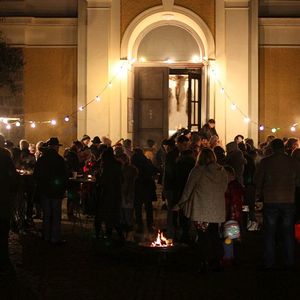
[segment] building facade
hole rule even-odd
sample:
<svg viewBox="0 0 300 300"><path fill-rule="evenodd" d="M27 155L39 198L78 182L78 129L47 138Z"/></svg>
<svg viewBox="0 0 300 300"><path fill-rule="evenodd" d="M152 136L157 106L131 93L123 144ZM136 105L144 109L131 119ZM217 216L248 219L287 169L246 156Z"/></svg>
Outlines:
<svg viewBox="0 0 300 300"><path fill-rule="evenodd" d="M25 65L23 72L23 111L22 116L25 137L35 142L53 135L59 136L65 145L84 134L106 136L115 141L121 138L133 138L135 145L143 146L149 137L158 142L183 126L197 131L209 118L214 118L219 135L224 144L232 140L237 133L252 138L257 142L264 140L267 135L274 134L280 137L297 135L297 124L300 120L299 108L300 80L300 1L242 0L149 0L145 1L123 0L72 0L51 1L46 4L42 1L0 1L0 29L11 46L23 48ZM51 125L50 120L57 120L57 126ZM32 122L36 122L36 128L31 128ZM289 131L294 124L296 132ZM69 122L63 121L66 116L70 118ZM264 125L264 131L259 130L260 125Z"/></svg>

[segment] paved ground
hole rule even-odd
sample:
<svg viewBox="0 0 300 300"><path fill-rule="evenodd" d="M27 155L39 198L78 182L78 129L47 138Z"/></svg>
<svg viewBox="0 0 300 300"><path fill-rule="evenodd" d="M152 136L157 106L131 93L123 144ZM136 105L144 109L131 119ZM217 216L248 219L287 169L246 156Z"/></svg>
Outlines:
<svg viewBox="0 0 300 300"><path fill-rule="evenodd" d="M37 233L33 232L24 236L12 234L10 238L12 263L15 271L11 270L0 274L0 299L40 299L44 300L53 299L97 299L101 300L120 299L134 300L221 299L300 299L300 250L298 245L297 252L297 271L290 272L277 270L272 272L257 272L256 267L260 261L261 233L255 232L246 234L241 251L241 265L233 267L228 267L222 272L209 273L205 275L197 273L197 254L195 249L189 248L182 252L167 255L167 257L142 251L133 244L123 245L116 243L109 245L104 242L93 239L90 220L82 224L73 224L64 220L63 228L67 244L61 247L49 245L40 239ZM162 222L165 212L158 209L155 214L158 223Z"/></svg>

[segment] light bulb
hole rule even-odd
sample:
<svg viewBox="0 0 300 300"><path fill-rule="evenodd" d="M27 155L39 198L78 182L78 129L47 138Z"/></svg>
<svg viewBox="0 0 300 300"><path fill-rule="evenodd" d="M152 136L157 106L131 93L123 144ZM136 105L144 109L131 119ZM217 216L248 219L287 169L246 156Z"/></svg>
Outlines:
<svg viewBox="0 0 300 300"><path fill-rule="evenodd" d="M236 108L237 108L235 103L231 103L231 108L232 110L236 110Z"/></svg>
<svg viewBox="0 0 300 300"><path fill-rule="evenodd" d="M247 124L248 123L250 122L250 118L249 117L245 117L244 120Z"/></svg>
<svg viewBox="0 0 300 300"><path fill-rule="evenodd" d="M84 109L84 106L80 106L79 109L81 111L85 110Z"/></svg>
<svg viewBox="0 0 300 300"><path fill-rule="evenodd" d="M69 122L70 119L69 116L65 116L64 120L66 121L64 122Z"/></svg>
<svg viewBox="0 0 300 300"><path fill-rule="evenodd" d="M36 126L37 125L33 122L33 124L32 122L30 126L32 127L30 128L35 128Z"/></svg>
<svg viewBox="0 0 300 300"><path fill-rule="evenodd" d="M18 121L15 123L16 127L20 127L20 125L21 125L19 121Z"/></svg>
<svg viewBox="0 0 300 300"><path fill-rule="evenodd" d="M53 126L57 124L57 121L53 119L52 121L51 119L51 125L53 125Z"/></svg>
<svg viewBox="0 0 300 300"><path fill-rule="evenodd" d="M6 127L7 130L10 130L11 129L11 125L9 124L7 124Z"/></svg>
<svg viewBox="0 0 300 300"><path fill-rule="evenodd" d="M193 63L199 63L201 60L199 56L198 55L194 55L191 60L192 60Z"/></svg>
<svg viewBox="0 0 300 300"><path fill-rule="evenodd" d="M99 102L101 100L100 96L96 96L96 102Z"/></svg>
<svg viewBox="0 0 300 300"><path fill-rule="evenodd" d="M278 130L276 128L272 128L271 131L273 133L274 133Z"/></svg>
<svg viewBox="0 0 300 300"><path fill-rule="evenodd" d="M263 131L264 130L264 126L262 125L260 125L259 128L260 131Z"/></svg>
<svg viewBox="0 0 300 300"><path fill-rule="evenodd" d="M225 93L225 89L223 87L220 89L220 93L223 94Z"/></svg>
<svg viewBox="0 0 300 300"><path fill-rule="evenodd" d="M293 126L289 129L293 132L297 131L296 130L296 127L294 126Z"/></svg>
<svg viewBox="0 0 300 300"><path fill-rule="evenodd" d="M111 89L112 86L112 82L109 82L108 85Z"/></svg>

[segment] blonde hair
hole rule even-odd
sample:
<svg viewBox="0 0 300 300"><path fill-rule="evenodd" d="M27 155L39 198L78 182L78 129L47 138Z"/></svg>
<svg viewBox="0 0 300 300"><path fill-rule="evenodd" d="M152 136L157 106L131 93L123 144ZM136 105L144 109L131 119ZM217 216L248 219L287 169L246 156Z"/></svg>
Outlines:
<svg viewBox="0 0 300 300"><path fill-rule="evenodd" d="M206 166L210 164L210 163L214 163L216 162L216 158L215 154L212 149L208 148L203 148L200 152L197 158L196 166Z"/></svg>

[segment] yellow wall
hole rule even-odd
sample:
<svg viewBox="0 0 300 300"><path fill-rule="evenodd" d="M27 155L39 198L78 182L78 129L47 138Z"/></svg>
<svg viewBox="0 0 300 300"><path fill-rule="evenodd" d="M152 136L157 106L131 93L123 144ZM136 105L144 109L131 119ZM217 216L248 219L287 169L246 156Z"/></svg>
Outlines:
<svg viewBox="0 0 300 300"><path fill-rule="evenodd" d="M184 7L191 10L200 16L208 26L211 31L212 34L215 35L215 1L213 0L175 0L174 3L175 5Z"/></svg>
<svg viewBox="0 0 300 300"><path fill-rule="evenodd" d="M121 0L121 35L123 35L127 27L134 18L141 13L146 10L155 6L162 5L162 0L149 0L145 1L127 0ZM175 0L174 5L181 6L191 10L197 14L203 19L210 29L213 35L215 31L215 0Z"/></svg>
<svg viewBox="0 0 300 300"><path fill-rule="evenodd" d="M64 116L72 113L77 108L77 67L76 48L25 48L24 53L25 66L24 69L24 105L25 121L42 121L54 119L58 122L56 126L52 126L49 124L37 124L37 128L33 129L27 123L25 127L25 137L29 142L34 143L40 140L45 140L52 136L57 136L63 145L63 148L68 147L76 137L76 114L67 124L64 120Z"/></svg>
<svg viewBox="0 0 300 300"><path fill-rule="evenodd" d="M261 48L259 53L260 57L259 68L259 113L260 123L270 127L279 127L280 129L275 135L280 138L293 136L300 137L300 124L295 133L290 132L290 128L293 123L300 122L300 103L299 99L300 91L300 73L295 71L300 70L300 48ZM266 136L272 134L270 128L260 134L260 141L264 140Z"/></svg>
<svg viewBox="0 0 300 300"><path fill-rule="evenodd" d="M134 18L141 13L146 10L152 7L157 6L162 4L162 0L149 0L145 1L127 0L121 0L121 35L123 35L127 27Z"/></svg>

